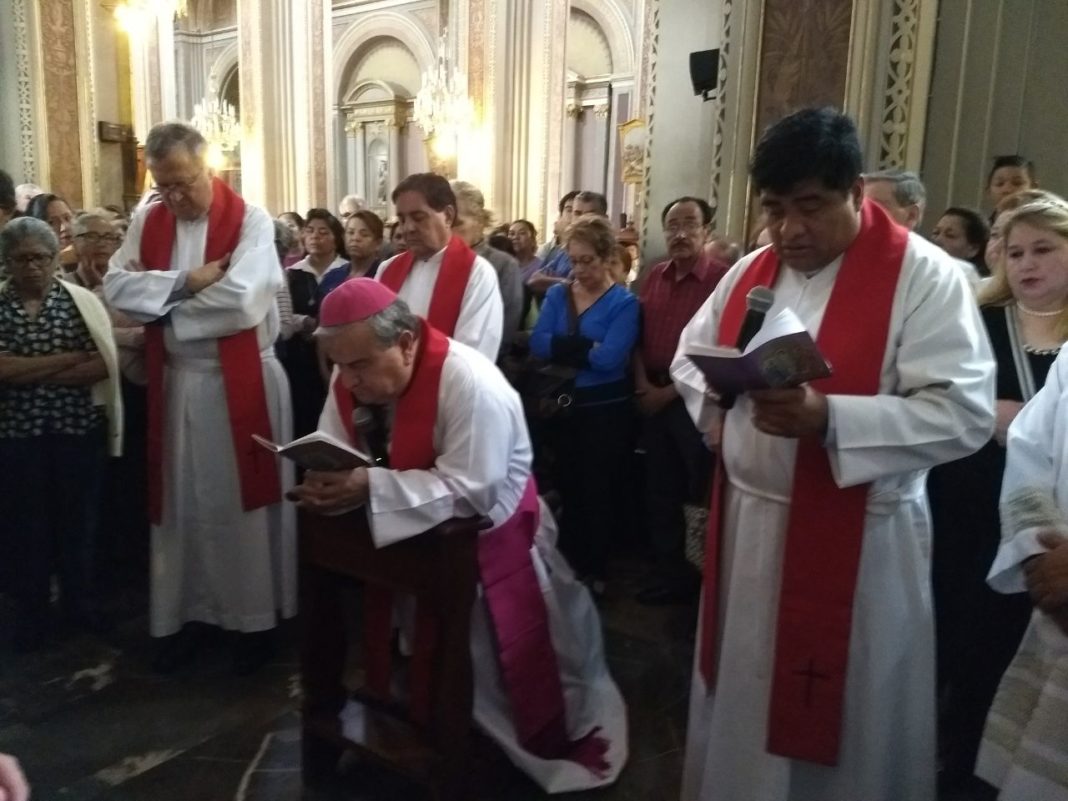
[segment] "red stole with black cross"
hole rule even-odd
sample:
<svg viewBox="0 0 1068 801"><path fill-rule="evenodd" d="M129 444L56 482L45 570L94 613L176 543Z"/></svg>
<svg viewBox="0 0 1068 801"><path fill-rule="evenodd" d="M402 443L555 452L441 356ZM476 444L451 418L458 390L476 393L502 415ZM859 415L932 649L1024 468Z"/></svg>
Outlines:
<svg viewBox="0 0 1068 801"><path fill-rule="evenodd" d="M828 454L820 439L809 437L798 441L782 571L767 746L769 753L829 765L838 763L854 598L862 547L869 484L839 489L833 477ZM909 234L876 205L864 200L861 212L861 230L845 253L820 326L816 343L833 368L833 376L812 382L814 388L827 395L877 395L887 345L892 308ZM717 467L706 552L699 666L709 692L714 688L716 664L716 633L724 467L721 459ZM733 346L746 313L746 294L756 286L774 287L781 263L771 247L753 261L733 287L725 305L718 333L719 345Z"/></svg>

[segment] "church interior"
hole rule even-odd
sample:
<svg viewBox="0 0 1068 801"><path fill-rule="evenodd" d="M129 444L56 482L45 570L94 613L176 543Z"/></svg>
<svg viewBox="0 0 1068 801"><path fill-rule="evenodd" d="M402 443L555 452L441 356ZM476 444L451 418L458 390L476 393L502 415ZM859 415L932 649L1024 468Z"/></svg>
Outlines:
<svg viewBox="0 0 1068 801"><path fill-rule="evenodd" d="M866 171L912 170L927 190L916 232L928 238L950 206L992 212L987 176L994 158L1019 153L1036 166L1041 188L1068 193L1068 115L1061 113L1068 76L1068 5L1061 0L0 0L0 166L16 185L32 185L63 198L75 215L84 209L127 221L153 186L144 144L151 126L170 120L188 121L205 136L212 173L271 216L339 207L351 196L388 225L397 217L393 188L410 174L432 172L481 189L490 227L529 220L540 244L551 242L561 197L576 189L604 196L607 218L634 257L630 276L639 287L645 271L668 257L661 211L682 195L708 200L710 237L739 254L750 251L764 225L747 169L761 131L798 108L833 106L856 122ZM302 768L300 617L281 624L272 658L251 676L234 676L223 649L167 676L154 672L147 623L149 548L147 536L102 569L112 624L105 631L72 633L28 654L11 641L15 612L0 583L0 752L16 755L41 801L280 801L284 799L415 799L436 796L370 761L345 757L334 782L325 788L304 787ZM636 522L612 544L609 579L597 596L608 665L628 705L630 756L614 785L565 796L578 799L670 801L679 798L699 601L696 591L675 604L647 605L634 601L650 556ZM548 797L484 736L472 740L467 799L515 801ZM993 801L991 789L969 784L942 791L940 801ZM641 495L639 442L617 501ZM54 502L63 504L64 487L52 487ZM3 463L0 477L20 467Z"/></svg>

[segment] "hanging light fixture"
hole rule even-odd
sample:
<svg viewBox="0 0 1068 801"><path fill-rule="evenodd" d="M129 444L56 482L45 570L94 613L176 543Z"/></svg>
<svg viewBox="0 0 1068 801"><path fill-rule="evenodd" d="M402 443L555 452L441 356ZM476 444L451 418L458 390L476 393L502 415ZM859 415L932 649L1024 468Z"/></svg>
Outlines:
<svg viewBox="0 0 1068 801"><path fill-rule="evenodd" d="M191 123L204 137L208 143L207 161L209 166L216 169L223 169L229 165L230 157L239 147L241 138L241 127L233 105L216 97L207 97L194 105L194 111Z"/></svg>
<svg viewBox="0 0 1068 801"><path fill-rule="evenodd" d="M474 122L474 108L468 95L467 76L454 67L448 53L447 28L440 35L437 61L435 67L424 72L421 87L416 96L413 113L414 119L422 128L427 139L433 141L435 149L446 153L455 151L455 137Z"/></svg>

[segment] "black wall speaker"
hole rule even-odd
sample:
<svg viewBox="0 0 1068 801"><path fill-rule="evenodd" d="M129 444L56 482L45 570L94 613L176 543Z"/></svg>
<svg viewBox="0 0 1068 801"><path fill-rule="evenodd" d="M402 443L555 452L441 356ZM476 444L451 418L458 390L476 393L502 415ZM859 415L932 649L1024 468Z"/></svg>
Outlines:
<svg viewBox="0 0 1068 801"><path fill-rule="evenodd" d="M695 95L701 95L705 101L712 99L715 95L718 86L719 52L718 48L704 51L691 52L690 57L690 75Z"/></svg>

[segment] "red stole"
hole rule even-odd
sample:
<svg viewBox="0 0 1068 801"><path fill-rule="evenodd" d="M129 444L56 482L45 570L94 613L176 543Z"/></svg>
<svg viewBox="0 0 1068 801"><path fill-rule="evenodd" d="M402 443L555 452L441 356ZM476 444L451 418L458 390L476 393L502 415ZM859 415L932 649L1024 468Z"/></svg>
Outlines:
<svg viewBox="0 0 1068 801"><path fill-rule="evenodd" d="M773 754L829 765L837 765L848 662L854 594L860 560L869 484L841 489L834 482L827 451L817 438L799 439L784 552L769 719L767 750ZM812 383L823 394L877 395L895 294L907 244L907 233L876 204L863 201L860 232L846 252L827 305L816 342L834 369L833 376ZM704 573L704 596L699 665L709 692L714 688L720 540L724 470L720 460L713 496ZM774 287L781 266L772 248L757 257L733 287L725 305L718 337L719 345L734 345L746 312L745 296L755 285Z"/></svg>
<svg viewBox="0 0 1068 801"><path fill-rule="evenodd" d="M522 748L544 759L564 759L576 762L600 777L610 769L605 757L609 746L597 727L575 741L568 738L565 700L556 653L550 637L548 613L530 553L540 516L536 484L531 477L516 513L506 522L479 538L480 575L489 615L495 632L502 683L512 708L517 738ZM433 443L442 370L449 346L448 338L424 321L411 382L396 404L390 449L390 470L431 469L437 458ZM366 585L364 589L364 615L367 688L376 696L389 699L392 619L392 594ZM414 719L425 723L429 716L434 650L437 634L435 619L421 604L417 608L411 665L411 707ZM354 399L337 377L332 386L340 417L351 441L357 442L353 419Z"/></svg>
<svg viewBox="0 0 1068 801"><path fill-rule="evenodd" d="M273 438L262 373L262 365L256 329L252 328L217 339L233 443L240 481L242 506L246 511L281 502L281 485L276 459L265 449L258 447L252 438L254 434ZM148 411L148 475L150 520L157 525L161 524L163 511L163 444L165 355L163 328L161 324L145 325L145 340ZM239 242L245 211L244 200L222 181L213 179L213 202L208 213L208 230L204 258L205 263L233 253ZM146 215L141 241L141 261L148 270L170 270L176 234L176 217L160 202L153 206Z"/></svg>
<svg viewBox="0 0 1068 801"><path fill-rule="evenodd" d="M432 327L449 336L453 336L459 318L463 299L477 255L457 236L453 235L445 249L441 266L434 287L426 319ZM409 250L392 259L378 280L399 295L414 263L414 254Z"/></svg>
<svg viewBox="0 0 1068 801"><path fill-rule="evenodd" d="M449 346L448 337L421 320L421 331L411 381L396 403L389 453L390 469L430 469L436 460L433 442L433 430L436 419L441 374ZM366 650L366 680L368 689L377 696L386 700L390 695L391 642L393 597L390 591L366 586L364 590L364 626ZM432 616L420 607L417 611L414 639L415 645L411 663L411 705L414 718L423 722L429 718L433 647L437 639ZM332 388L341 420L351 441L357 442L353 416L355 404L353 396L342 383L339 375L334 378Z"/></svg>

